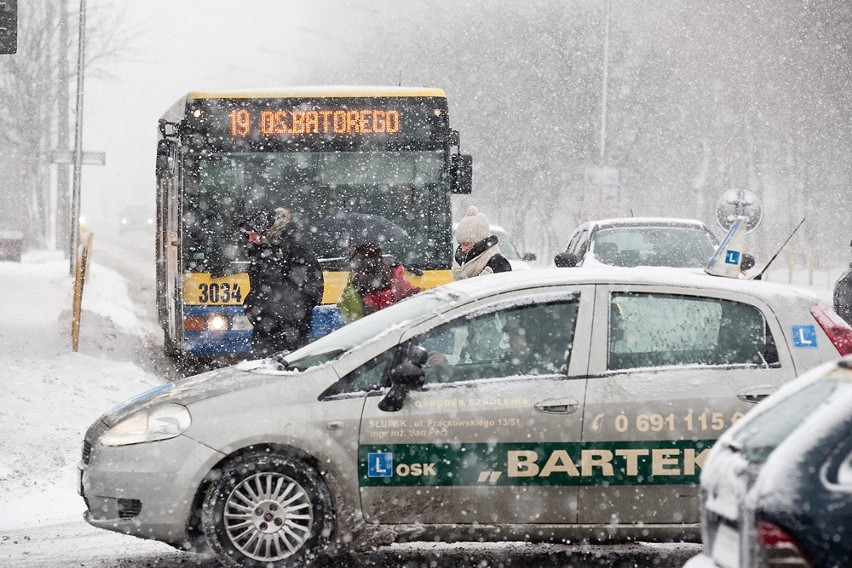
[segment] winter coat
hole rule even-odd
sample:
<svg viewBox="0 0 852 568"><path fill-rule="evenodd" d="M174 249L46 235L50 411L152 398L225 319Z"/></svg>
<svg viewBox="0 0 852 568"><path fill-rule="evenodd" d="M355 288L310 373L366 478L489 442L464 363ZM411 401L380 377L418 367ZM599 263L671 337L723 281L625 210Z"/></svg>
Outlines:
<svg viewBox="0 0 852 568"><path fill-rule="evenodd" d="M420 292L420 288L411 284L405 277L404 268L400 263L392 266L388 265L386 277L378 281L382 284L387 283L387 287L381 288L377 287L367 288L357 285L358 275L352 274L337 305L347 322L351 322L364 316L387 307L397 302Z"/></svg>
<svg viewBox="0 0 852 568"><path fill-rule="evenodd" d="M460 246L456 249L452 269L453 279L457 280L495 273L511 271L511 265L501 252L498 245L498 240L495 234L475 244L467 254L463 253Z"/></svg>
<svg viewBox="0 0 852 568"><path fill-rule="evenodd" d="M296 240L293 226L289 226L264 237L263 242L257 245L249 243L248 248L250 262L247 270L250 280L250 291L245 300L244 309L254 328L255 342L263 345L261 351L294 349L304 344L311 330L313 308L322 302L324 283L322 269L314 253Z"/></svg>
<svg viewBox="0 0 852 568"><path fill-rule="evenodd" d="M833 295L833 307L835 312L848 323L852 326L852 266L838 280L835 285Z"/></svg>

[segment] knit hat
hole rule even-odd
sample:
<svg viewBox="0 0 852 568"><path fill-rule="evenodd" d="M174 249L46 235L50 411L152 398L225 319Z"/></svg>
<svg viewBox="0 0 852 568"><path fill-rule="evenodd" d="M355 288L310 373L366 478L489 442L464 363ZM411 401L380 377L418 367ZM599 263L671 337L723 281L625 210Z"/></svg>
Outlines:
<svg viewBox="0 0 852 568"><path fill-rule="evenodd" d="M273 225L276 219L275 213L266 209L258 208L254 208L246 211L241 223L242 230L250 230L259 233L263 233Z"/></svg>
<svg viewBox="0 0 852 568"><path fill-rule="evenodd" d="M456 239L458 243L476 243L490 237L491 233L488 219L483 213L479 213L475 206L470 206L467 211L466 215L459 221L456 231Z"/></svg>

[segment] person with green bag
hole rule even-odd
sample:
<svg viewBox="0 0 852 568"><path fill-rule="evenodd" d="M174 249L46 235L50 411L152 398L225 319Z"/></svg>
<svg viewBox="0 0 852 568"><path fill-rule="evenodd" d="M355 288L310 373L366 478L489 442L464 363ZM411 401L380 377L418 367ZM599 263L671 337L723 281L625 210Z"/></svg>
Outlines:
<svg viewBox="0 0 852 568"><path fill-rule="evenodd" d="M413 285L405 278L403 265L396 263L392 263L384 257L380 245L375 242L354 244L350 241L349 250L350 275L340 299L337 304L345 320L349 323L369 314L389 306L420 291L419 287Z"/></svg>

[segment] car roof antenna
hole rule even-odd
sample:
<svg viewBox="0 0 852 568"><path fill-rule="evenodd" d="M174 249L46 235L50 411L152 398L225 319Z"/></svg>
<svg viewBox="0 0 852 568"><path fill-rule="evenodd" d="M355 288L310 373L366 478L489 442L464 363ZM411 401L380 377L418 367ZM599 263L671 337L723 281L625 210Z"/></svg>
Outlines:
<svg viewBox="0 0 852 568"><path fill-rule="evenodd" d="M806 217L801 220L801 221L792 232L790 235L762 269L761 272L751 279L757 280L761 280L763 275L781 251L792 238L805 221Z"/></svg>

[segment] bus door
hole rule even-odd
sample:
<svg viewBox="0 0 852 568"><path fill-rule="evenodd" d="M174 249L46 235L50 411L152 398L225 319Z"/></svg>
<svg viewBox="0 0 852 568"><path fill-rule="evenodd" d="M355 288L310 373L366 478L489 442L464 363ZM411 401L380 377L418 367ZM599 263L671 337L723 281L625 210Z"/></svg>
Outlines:
<svg viewBox="0 0 852 568"><path fill-rule="evenodd" d="M182 169L179 169L177 175L167 180L163 185L163 223L162 240L164 263L164 276L163 280L164 292L163 298L165 315L165 328L167 351L176 351L182 340L182 276L180 247L181 205L180 201L181 187L183 182Z"/></svg>

